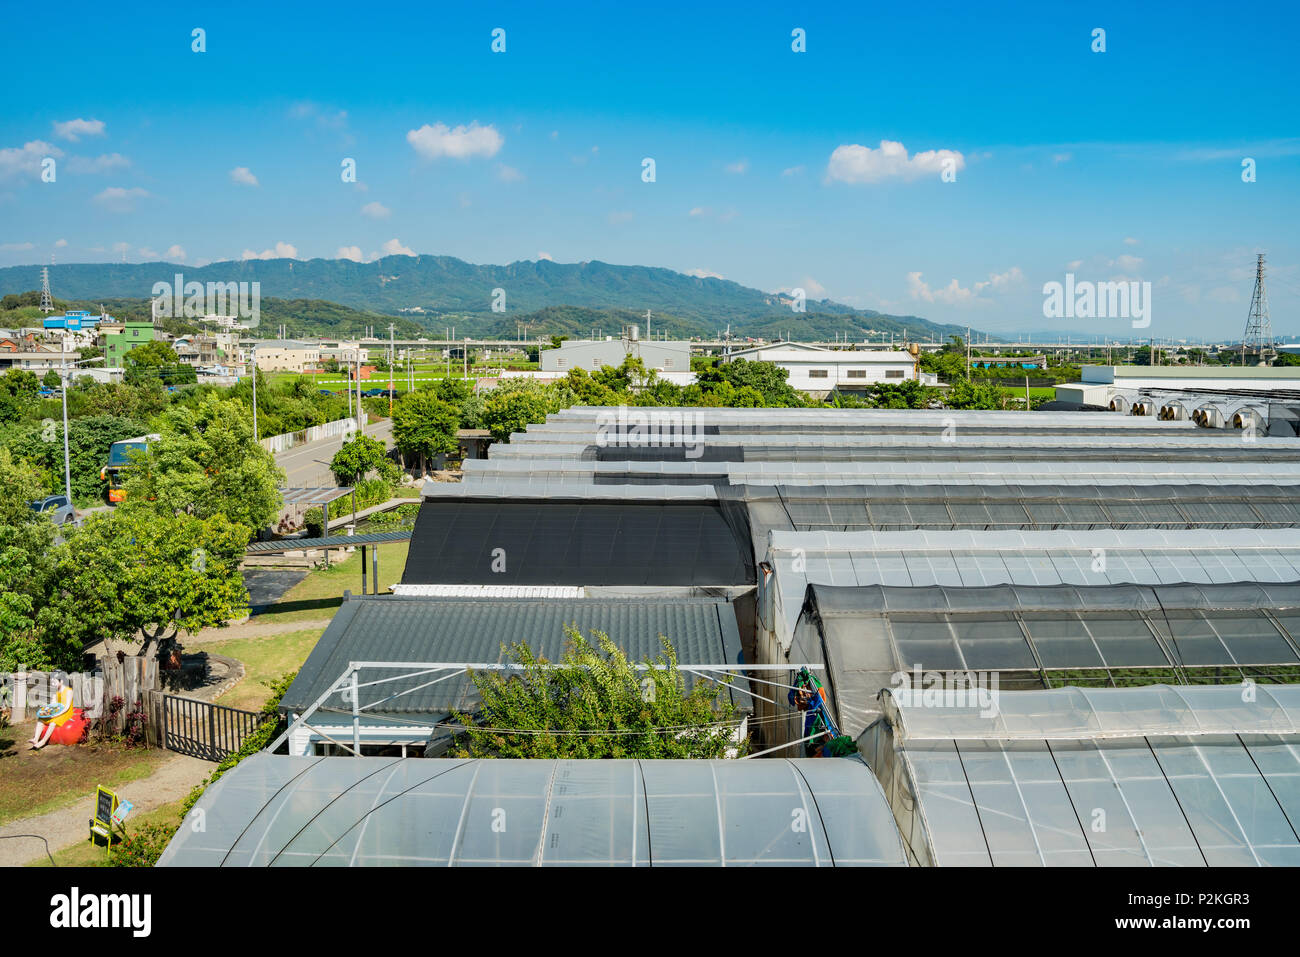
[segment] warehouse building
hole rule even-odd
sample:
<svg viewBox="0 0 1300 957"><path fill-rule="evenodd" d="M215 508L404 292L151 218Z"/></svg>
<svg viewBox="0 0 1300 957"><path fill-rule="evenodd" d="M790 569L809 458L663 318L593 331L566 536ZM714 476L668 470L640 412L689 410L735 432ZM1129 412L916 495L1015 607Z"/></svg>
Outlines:
<svg viewBox="0 0 1300 957"><path fill-rule="evenodd" d="M647 369L670 373L690 373L690 343L686 341L639 340L634 326L631 335L619 338L607 337L603 340L563 340L558 349L542 349L539 354L541 373L563 376L573 368L594 372L605 366L618 367L629 357L640 358Z"/></svg>

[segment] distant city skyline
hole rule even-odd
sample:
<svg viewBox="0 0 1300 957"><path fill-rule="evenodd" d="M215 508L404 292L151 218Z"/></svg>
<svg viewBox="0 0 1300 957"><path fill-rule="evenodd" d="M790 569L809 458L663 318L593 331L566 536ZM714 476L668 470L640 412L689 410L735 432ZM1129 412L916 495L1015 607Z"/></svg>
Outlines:
<svg viewBox="0 0 1300 957"><path fill-rule="evenodd" d="M1025 330L1163 339L1240 337L1251 299L1256 252L1266 252L1272 325L1278 339L1300 339L1300 144L1291 101L1298 77L1291 45L1300 17L1292 5L1181 4L1177 14L1104 3L1077 10L1013 2L986 13L961 4L806 12L771 4L607 8L573 4L452 9L396 5L380 15L327 1L304 13L238 2L202 14L153 3L126 9L70 3L53 25L43 7L12 7L0 46L10 63L32 64L9 77L0 125L0 265L161 260L183 266L249 258L371 258L406 253L449 255L479 264L545 259L659 266L766 290L803 288L809 297L1013 336ZM1124 319L1048 320L1042 287L1067 278L1150 283L1150 326L1135 330Z"/></svg>

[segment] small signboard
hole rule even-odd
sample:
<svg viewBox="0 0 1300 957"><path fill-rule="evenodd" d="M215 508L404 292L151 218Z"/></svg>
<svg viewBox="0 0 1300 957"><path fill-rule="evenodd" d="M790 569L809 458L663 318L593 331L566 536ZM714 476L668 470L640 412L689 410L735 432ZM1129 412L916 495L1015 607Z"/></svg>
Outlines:
<svg viewBox="0 0 1300 957"><path fill-rule="evenodd" d="M117 805L116 795L111 791L99 785L97 790L95 818L96 822L108 827L112 822L112 818Z"/></svg>
<svg viewBox="0 0 1300 957"><path fill-rule="evenodd" d="M90 831L90 840L97 843L97 838L103 839L108 853L111 855L112 833L118 810L118 800L115 793L101 786L97 786L94 816L89 823Z"/></svg>

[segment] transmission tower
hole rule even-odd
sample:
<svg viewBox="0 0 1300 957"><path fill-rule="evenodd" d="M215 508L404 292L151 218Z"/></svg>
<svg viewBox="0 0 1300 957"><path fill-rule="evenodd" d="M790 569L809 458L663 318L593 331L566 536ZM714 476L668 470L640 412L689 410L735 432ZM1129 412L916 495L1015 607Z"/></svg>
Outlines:
<svg viewBox="0 0 1300 957"><path fill-rule="evenodd" d="M1275 356L1267 298L1264 279L1265 273L1265 257L1262 253L1257 255L1257 264L1254 290L1249 314L1242 343L1242 364L1245 365L1245 357L1248 350L1257 352L1259 365L1270 365Z"/></svg>
<svg viewBox="0 0 1300 957"><path fill-rule="evenodd" d="M42 288L40 306L41 310L48 314L54 310L49 280L49 271L48 267L42 267Z"/></svg>

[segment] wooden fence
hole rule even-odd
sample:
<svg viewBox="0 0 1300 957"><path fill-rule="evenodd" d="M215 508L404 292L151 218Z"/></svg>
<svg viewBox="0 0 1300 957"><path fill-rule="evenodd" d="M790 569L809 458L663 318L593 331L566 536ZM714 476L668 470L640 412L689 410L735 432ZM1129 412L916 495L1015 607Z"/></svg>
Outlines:
<svg viewBox="0 0 1300 957"><path fill-rule="evenodd" d="M111 657L103 661L99 670L88 673L76 673L25 671L3 676L4 700L0 705L11 709L11 722L34 720L40 707L51 702L53 695L53 679L58 678L73 689L73 707L82 708L86 718L95 721L111 713L113 700L120 697L122 703L114 718L112 730L119 732L123 730L127 713L133 710L137 702L143 703L147 694L159 687L158 666L155 659L126 656L121 662Z"/></svg>

